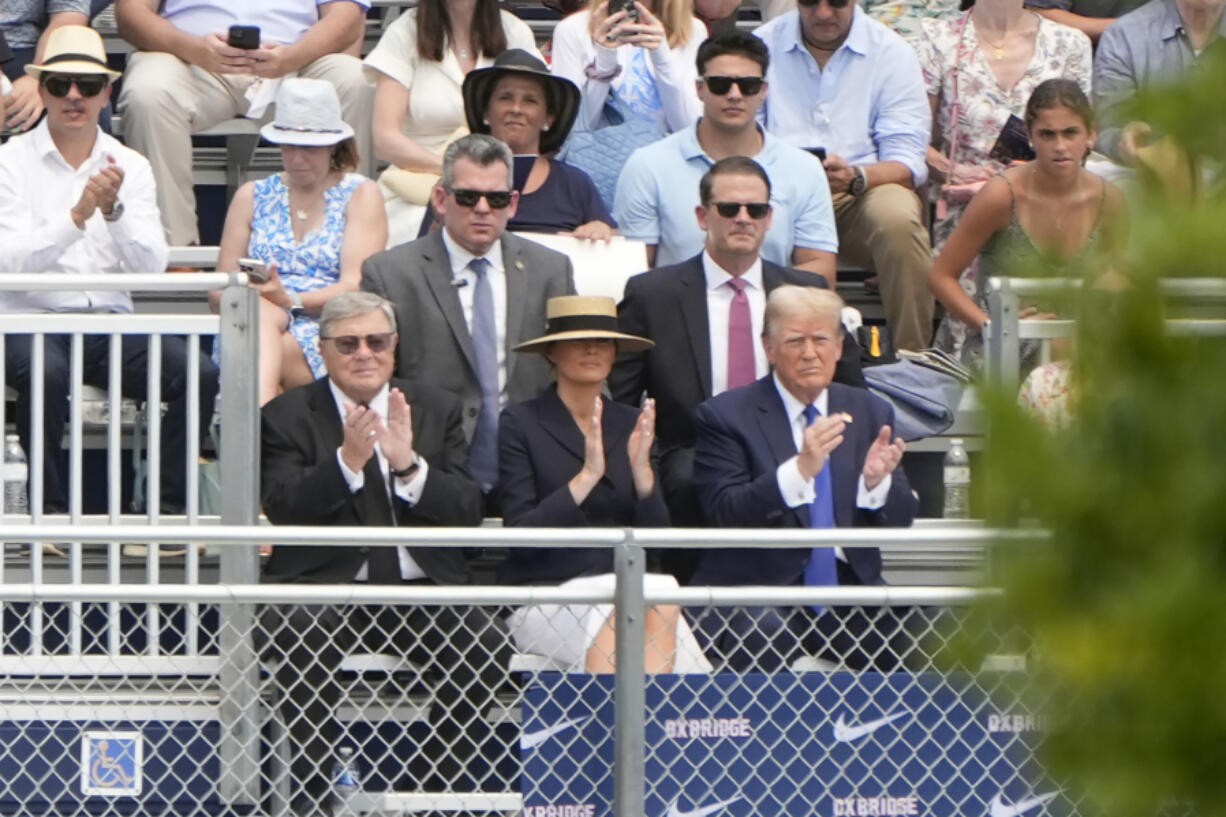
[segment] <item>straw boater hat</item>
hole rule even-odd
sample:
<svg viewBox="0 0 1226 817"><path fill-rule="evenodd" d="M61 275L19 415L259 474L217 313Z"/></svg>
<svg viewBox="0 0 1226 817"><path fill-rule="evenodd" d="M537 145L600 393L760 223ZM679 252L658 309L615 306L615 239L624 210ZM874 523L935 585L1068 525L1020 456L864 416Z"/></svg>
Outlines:
<svg viewBox="0 0 1226 817"><path fill-rule="evenodd" d="M342 119L339 99L333 85L325 80L292 77L283 79L276 95L274 120L261 129L261 137L274 144L312 147L333 146L353 136L354 129Z"/></svg>
<svg viewBox="0 0 1226 817"><path fill-rule="evenodd" d="M103 74L114 80L122 75L108 67L103 42L97 31L86 26L66 25L54 29L49 36L42 64L25 65L25 72L38 78L43 72L74 75Z"/></svg>
<svg viewBox="0 0 1226 817"><path fill-rule="evenodd" d="M508 49L500 54L491 66L469 72L464 80L462 88L466 118L470 132L489 134L491 129L485 121L485 112L494 89L501 78L509 74L527 75L540 79L546 88L548 107L554 118L551 127L542 133L540 139L540 153L551 153L560 148L573 126L578 113L580 98L580 89L570 80L551 74L545 63L523 49Z"/></svg>
<svg viewBox="0 0 1226 817"><path fill-rule="evenodd" d="M618 332L616 305L612 298L603 296L559 296L548 299L546 335L521 343L514 347L514 351L543 353L549 344L556 341L595 339L611 339L616 340L619 352L635 352L644 351L654 346L654 342L644 338Z"/></svg>

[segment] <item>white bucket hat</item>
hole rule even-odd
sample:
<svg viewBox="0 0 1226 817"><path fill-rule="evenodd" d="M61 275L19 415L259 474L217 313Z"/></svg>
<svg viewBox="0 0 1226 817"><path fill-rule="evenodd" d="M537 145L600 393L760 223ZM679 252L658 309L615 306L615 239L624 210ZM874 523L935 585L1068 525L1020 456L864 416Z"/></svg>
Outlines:
<svg viewBox="0 0 1226 817"><path fill-rule="evenodd" d="M334 145L354 136L354 129L342 120L339 99L333 84L323 80L292 77L283 79L276 95L274 120L261 129L261 137L274 144L314 147Z"/></svg>

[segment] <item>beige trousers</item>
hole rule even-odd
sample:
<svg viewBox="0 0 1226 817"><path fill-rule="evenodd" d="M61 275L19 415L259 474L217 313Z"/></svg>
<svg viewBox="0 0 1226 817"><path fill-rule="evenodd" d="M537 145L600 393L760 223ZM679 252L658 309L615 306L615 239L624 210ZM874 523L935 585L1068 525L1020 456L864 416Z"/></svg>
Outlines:
<svg viewBox="0 0 1226 817"><path fill-rule="evenodd" d="M922 220L920 199L912 190L897 184L887 184L869 189L859 197L836 193L833 198L839 241L839 255L842 260L874 270L878 278L888 324L897 348L919 350L930 345L933 329L934 300L928 285L928 277L932 262L929 233Z"/></svg>
<svg viewBox="0 0 1226 817"><path fill-rule="evenodd" d="M119 102L126 144L149 159L157 185L157 198L169 244L173 246L199 243L194 191L191 134L244 114L249 106L244 94L255 78L250 75L217 75L187 63L172 54L160 52L136 52L129 56ZM360 60L348 55L338 54L323 56L298 72L299 76L327 80L337 88L344 120L354 128L361 161L358 171L372 177L374 162L371 128L373 89L363 77Z"/></svg>

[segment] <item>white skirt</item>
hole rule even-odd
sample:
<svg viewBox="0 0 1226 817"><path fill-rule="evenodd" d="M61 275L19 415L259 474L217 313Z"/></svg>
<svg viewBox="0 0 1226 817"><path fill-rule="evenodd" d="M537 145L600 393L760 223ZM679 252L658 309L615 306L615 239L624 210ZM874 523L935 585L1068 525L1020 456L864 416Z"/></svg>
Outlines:
<svg viewBox="0 0 1226 817"><path fill-rule="evenodd" d="M507 624L517 649L521 652L546 656L569 672L585 672L587 651L615 609L612 604L543 604L520 607L508 618ZM675 636L676 650L673 672L680 674L696 673L709 674L714 670L697 643L686 618L683 614L678 616ZM559 586L566 589L613 590L616 580L615 574L610 573L569 580ZM643 588L655 591L679 588L674 577L664 574L646 574Z"/></svg>

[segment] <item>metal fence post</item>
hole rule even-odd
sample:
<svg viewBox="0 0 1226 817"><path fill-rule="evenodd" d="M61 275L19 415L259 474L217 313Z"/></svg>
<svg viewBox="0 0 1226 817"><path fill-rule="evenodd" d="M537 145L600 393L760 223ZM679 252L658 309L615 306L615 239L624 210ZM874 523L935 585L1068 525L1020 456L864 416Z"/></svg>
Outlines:
<svg viewBox="0 0 1226 817"><path fill-rule="evenodd" d="M221 417L220 457L223 525L253 525L257 521L259 486L259 412L257 388L259 333L259 294L253 289L234 280L223 292L220 311L221 375L220 389ZM258 659L253 639L256 617L254 604L221 604L219 637L220 665L220 760L219 793L224 802L249 804L259 802L260 732ZM222 584L254 584L258 582L258 547L250 546L223 547L219 564Z"/></svg>
<svg viewBox="0 0 1226 817"><path fill-rule="evenodd" d="M633 529L627 529L625 541L615 546L616 587L614 596L615 608L615 744L613 817L642 817L645 797L645 717L646 713L645 622L644 590L645 558L644 549L634 541Z"/></svg>

